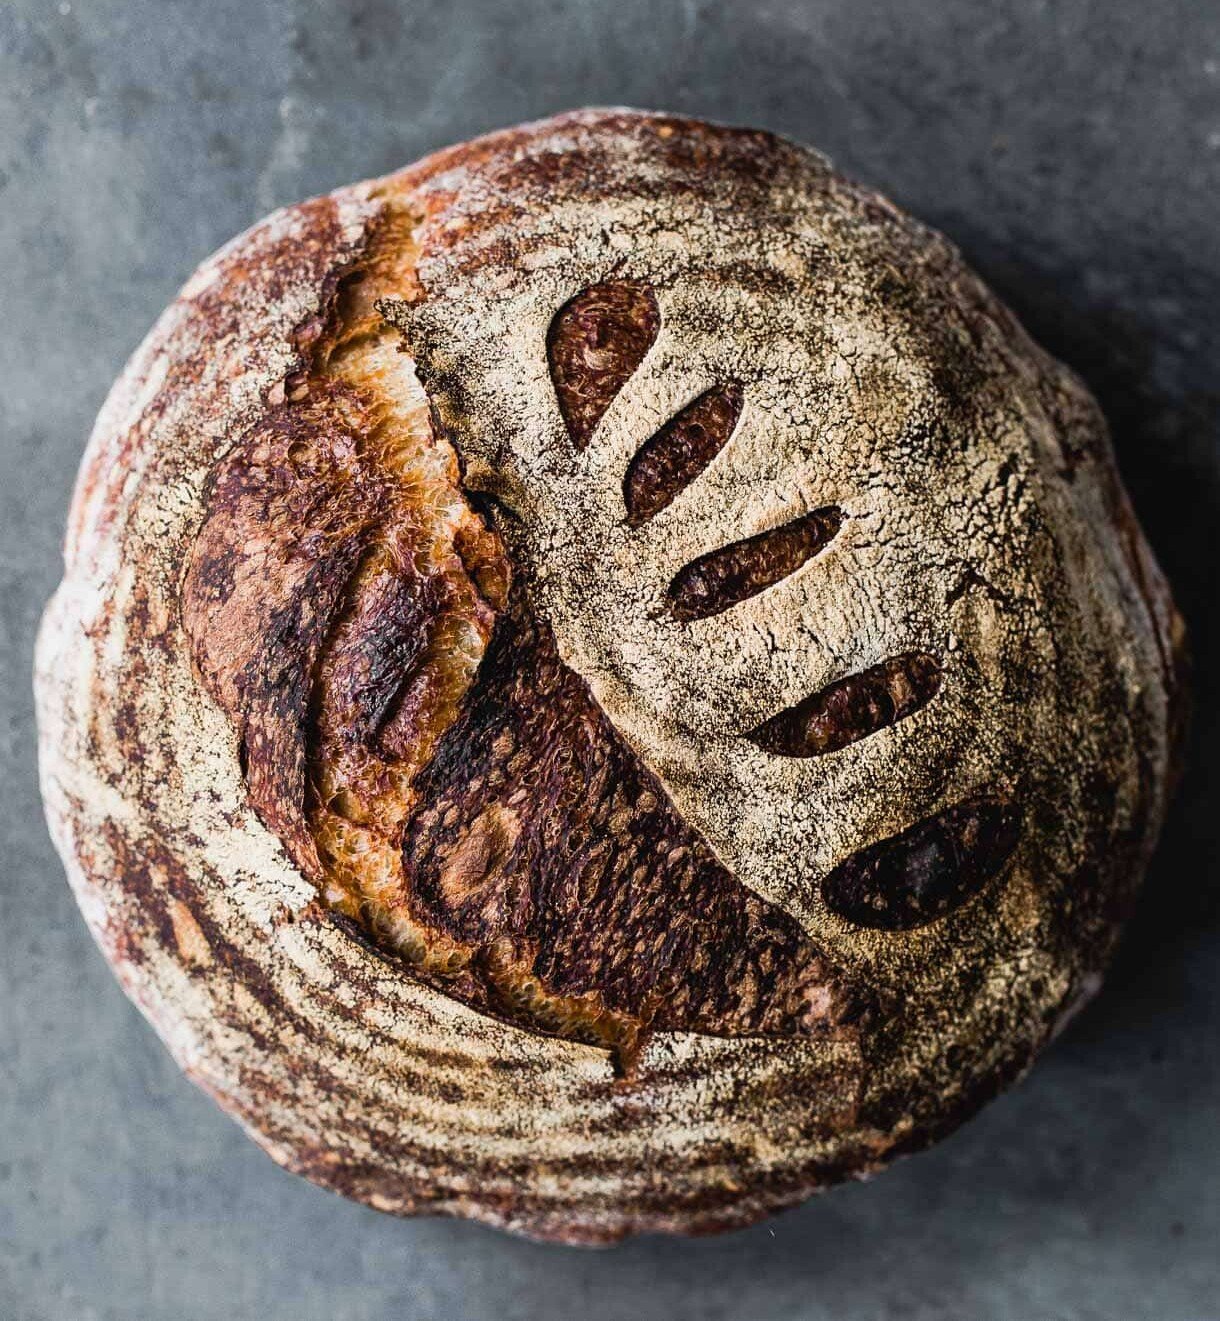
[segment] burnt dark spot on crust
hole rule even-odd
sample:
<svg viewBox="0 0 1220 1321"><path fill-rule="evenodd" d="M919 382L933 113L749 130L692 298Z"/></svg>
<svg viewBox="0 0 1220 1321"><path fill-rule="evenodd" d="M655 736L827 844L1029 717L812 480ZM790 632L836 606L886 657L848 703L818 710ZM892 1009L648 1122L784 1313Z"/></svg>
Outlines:
<svg viewBox="0 0 1220 1321"><path fill-rule="evenodd" d="M999 872L1015 849L1020 833L1020 812L1012 803L998 796L984 794L965 800L851 856L826 877L821 888L828 907L837 915L860 926L887 931L910 930L940 918L961 906Z"/></svg>
<svg viewBox="0 0 1220 1321"><path fill-rule="evenodd" d="M746 737L765 751L781 756L809 757L829 754L901 721L925 705L939 690L942 674L939 662L928 653L916 652L893 657L876 666L835 681L761 724Z"/></svg>
<svg viewBox="0 0 1220 1321"><path fill-rule="evenodd" d="M728 441L739 419L743 402L741 385L731 382L708 389L684 408L639 449L631 461L624 479L623 492L628 524L633 527L641 526L670 504L708 465Z"/></svg>
<svg viewBox="0 0 1220 1321"><path fill-rule="evenodd" d="M656 337L661 320L653 290L642 283L626 280L605 282L583 290L563 306L552 321L547 340L548 360L560 410L576 448L584 449L613 400L640 365Z"/></svg>
<svg viewBox="0 0 1220 1321"><path fill-rule="evenodd" d="M837 508L825 508L810 512L781 526L731 544L697 558L676 574L667 591L671 611L678 620L689 621L714 616L784 580L820 551L836 536L843 517Z"/></svg>

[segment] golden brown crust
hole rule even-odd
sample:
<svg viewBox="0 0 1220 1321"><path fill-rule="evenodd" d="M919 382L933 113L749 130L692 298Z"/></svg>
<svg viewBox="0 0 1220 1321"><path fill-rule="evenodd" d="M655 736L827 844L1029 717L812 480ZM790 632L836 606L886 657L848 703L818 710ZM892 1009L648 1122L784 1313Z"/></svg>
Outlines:
<svg viewBox="0 0 1220 1321"><path fill-rule="evenodd" d="M944 243L801 149L764 135L627 112L583 112L455 148L398 175L280 213L206 263L133 360L99 420L74 502L65 581L48 611L37 661L45 799L82 908L118 973L180 1060L285 1165L388 1210L460 1213L547 1237L599 1242L644 1228L695 1231L743 1223L938 1137L1024 1068L1059 1020L1095 987L1162 818L1181 705L1181 622L1121 491L1096 406L1072 376L1039 352ZM627 1045L631 1077L617 1077L611 1047Z"/></svg>

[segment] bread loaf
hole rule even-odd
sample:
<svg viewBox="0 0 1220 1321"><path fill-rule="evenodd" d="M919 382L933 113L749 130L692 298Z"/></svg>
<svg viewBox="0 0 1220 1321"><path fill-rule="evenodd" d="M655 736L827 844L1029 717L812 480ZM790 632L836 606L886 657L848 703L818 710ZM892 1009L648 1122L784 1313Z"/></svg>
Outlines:
<svg viewBox="0 0 1220 1321"><path fill-rule="evenodd" d="M132 359L99 416L73 500L63 583L47 610L36 666L47 815L85 916L117 975L181 1064L282 1165L389 1212L458 1214L549 1239L600 1243L640 1230L702 1231L742 1224L936 1140L1012 1080L1098 983L1162 822L1182 721L1183 627L1119 482L1098 408L1076 377L1039 350L944 240L806 150L766 134L626 111L584 111L493 135L271 216L202 265Z"/></svg>

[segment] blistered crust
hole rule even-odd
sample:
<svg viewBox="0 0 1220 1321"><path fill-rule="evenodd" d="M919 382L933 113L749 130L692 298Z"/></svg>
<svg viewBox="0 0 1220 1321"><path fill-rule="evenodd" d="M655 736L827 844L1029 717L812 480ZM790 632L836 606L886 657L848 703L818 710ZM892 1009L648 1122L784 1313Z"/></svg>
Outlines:
<svg viewBox="0 0 1220 1321"><path fill-rule="evenodd" d="M588 111L458 147L398 176L279 213L203 266L133 359L98 421L74 500L65 580L48 610L37 656L43 787L53 831L89 924L123 982L180 1061L285 1166L388 1211L463 1214L545 1237L598 1242L643 1229L702 1230L744 1223L943 1133L1023 1069L1061 1017L1093 989L1164 814L1181 622L1120 490L1097 409L1077 381L1034 348L944 244L804 151L769 137L658 117ZM235 708L195 664L183 614L185 574L235 446L258 435L291 466L289 431L331 400L301 393L317 339L386 213L388 194L411 202L412 281L384 311L405 336L408 392L417 366L443 442L457 450L468 489L489 493L506 511L494 516L561 656L715 862L811 943L841 985L866 985L877 1008L853 1030L775 1038L664 1031L651 1036L624 1082L609 1050L513 1024L441 991L317 899L308 825L261 816ZM854 858L981 793L1019 806L1020 840L963 904L907 931L848 922L822 891ZM911 654L935 658L940 687L915 710L826 756L778 757L748 735L813 692ZM586 290L611 280L651 291L659 324L612 397L565 410L547 344L556 317ZM830 507L844 516L831 541L780 582L706 619L675 620L665 589L698 556ZM745 397L730 438L665 506L630 520L623 485L633 455L704 391L733 384ZM377 490L337 441L323 457L352 471L351 540ZM300 692L262 716L273 741L303 720ZM301 587L284 647L312 646ZM298 784L296 754L266 764ZM245 619L236 632L252 639L267 621ZM863 890L842 884L844 912Z"/></svg>

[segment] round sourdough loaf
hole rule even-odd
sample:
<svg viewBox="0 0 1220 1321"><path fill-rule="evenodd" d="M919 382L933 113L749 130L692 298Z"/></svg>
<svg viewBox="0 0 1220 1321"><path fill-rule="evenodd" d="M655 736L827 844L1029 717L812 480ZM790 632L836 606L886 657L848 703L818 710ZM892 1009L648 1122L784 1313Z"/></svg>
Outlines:
<svg viewBox="0 0 1220 1321"><path fill-rule="evenodd" d="M935 1140L1015 1077L1097 984L1160 827L1181 727L1183 628L1119 483L1098 409L1079 381L1035 346L947 243L808 151L770 135L627 111L586 111L499 133L272 216L204 263L138 350L102 410L78 480L63 581L46 614L36 665L47 815L87 920L118 976L184 1067L284 1166L387 1211L460 1214L542 1237L593 1243L641 1230L701 1231L741 1224Z"/></svg>

